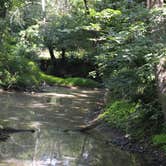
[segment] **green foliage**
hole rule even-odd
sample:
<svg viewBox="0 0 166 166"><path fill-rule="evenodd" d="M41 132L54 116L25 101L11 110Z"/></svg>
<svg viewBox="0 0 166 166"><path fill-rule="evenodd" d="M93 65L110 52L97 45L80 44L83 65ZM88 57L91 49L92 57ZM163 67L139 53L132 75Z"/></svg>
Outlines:
<svg viewBox="0 0 166 166"><path fill-rule="evenodd" d="M153 143L156 145L166 145L166 134L161 134L159 135L155 135L153 138Z"/></svg>
<svg viewBox="0 0 166 166"><path fill-rule="evenodd" d="M66 85L65 82L66 81L62 78L56 77L49 75L43 74L45 73L40 73L41 77L42 80L51 85Z"/></svg>
<svg viewBox="0 0 166 166"><path fill-rule="evenodd" d="M9 71L4 69L5 70L1 70L0 75L0 79L1 77L0 82L0 86L2 87L9 88L13 86L17 81L17 75L12 75Z"/></svg>
<svg viewBox="0 0 166 166"><path fill-rule="evenodd" d="M149 137L162 130L163 115L161 111L160 106L157 101L153 103L145 104L140 103L138 107L136 108L136 112L132 114L128 122L129 128L130 129L128 129L132 136L137 139L140 139Z"/></svg>
<svg viewBox="0 0 166 166"><path fill-rule="evenodd" d="M78 78L66 78L66 81L70 83L68 84L74 86L86 87L93 88L97 87L101 87L99 83L95 81L90 79Z"/></svg>
<svg viewBox="0 0 166 166"><path fill-rule="evenodd" d="M86 20L84 15L80 13L80 15L71 14L59 16L60 15L54 16L51 21L44 25L41 29L41 34L43 37L43 45L49 48L53 48L58 51L60 51L63 49L67 50L68 51L75 51L78 49L82 48L86 48L88 49L91 45L92 47L92 42L88 39L94 35L83 29L82 25L86 25Z"/></svg>
<svg viewBox="0 0 166 166"><path fill-rule="evenodd" d="M33 87L36 88L34 87L39 87L39 84L40 86L42 79L41 81L40 74L39 76L40 71L38 67L34 62L30 61L25 61L24 64L25 62L24 66L25 65L23 70L20 71L23 71L19 73L19 76L17 80L17 86L23 87L27 88L25 87L31 87L29 88Z"/></svg>
<svg viewBox="0 0 166 166"><path fill-rule="evenodd" d="M61 78L49 75L43 74L45 73L40 73L41 77L42 80L49 84L54 85L68 86L72 86L87 87L91 88L100 87L99 83L98 83L94 81L89 79L79 78Z"/></svg>
<svg viewBox="0 0 166 166"><path fill-rule="evenodd" d="M3 53L0 57L1 58L0 63L0 85L5 88L19 88L23 87L25 88L34 86L38 87L40 82L39 75L39 69L35 63L26 58L22 56L12 55L6 55L6 57L5 58Z"/></svg>
<svg viewBox="0 0 166 166"><path fill-rule="evenodd" d="M97 12L102 13L106 13L101 11L106 11L111 6L119 10L118 15L113 19L105 19L100 27L102 31L100 38L104 39L102 43L98 43L98 53L96 56L96 63L98 64L100 76L102 77L105 85L110 91L112 101L126 100L132 103L140 103L136 107L134 112L131 113L126 121L119 121L118 115L120 116L119 112L125 112L128 116L128 111L121 106L122 109L117 108L118 112L114 111L109 114L109 119L113 118L115 113L117 117L109 121L117 126L123 125L121 126L125 128L133 135L138 138L148 136L160 131L163 123L163 112L162 114L157 92L156 79L156 65L161 57L166 55L165 52L166 36L165 25L165 9L154 9L150 11L148 10L138 3L134 3L129 6L121 1L114 1L114 3L110 3L108 7L105 3L105 8ZM100 25L100 18L94 23ZM107 115L107 108L106 113Z"/></svg>
<svg viewBox="0 0 166 166"><path fill-rule="evenodd" d="M160 148L163 149L166 154L166 134L158 134L160 135L155 135L152 139L153 144L157 146L158 146L162 147Z"/></svg>
<svg viewBox="0 0 166 166"><path fill-rule="evenodd" d="M132 113L136 112L136 104L134 103L129 103L128 101L122 100L121 101L117 101L111 102L111 103L107 105L106 109L103 115L100 116L106 120L106 121L112 125L114 125L116 127L126 130L127 127L128 129L128 121Z"/></svg>
<svg viewBox="0 0 166 166"><path fill-rule="evenodd" d="M111 102L106 105L105 112L99 116L101 117L99 118L103 118L114 127L119 128L123 130L127 133L133 138L138 140L153 135L162 129L161 124L162 124L163 116L161 110L159 109L159 105L157 108L157 103L150 104L144 105L141 103L136 103L138 104L125 100L113 100L111 97Z"/></svg>

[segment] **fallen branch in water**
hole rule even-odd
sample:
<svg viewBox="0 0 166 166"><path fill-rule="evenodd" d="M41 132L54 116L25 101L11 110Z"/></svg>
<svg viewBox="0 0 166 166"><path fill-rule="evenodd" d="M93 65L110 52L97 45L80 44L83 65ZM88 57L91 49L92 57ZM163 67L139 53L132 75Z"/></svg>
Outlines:
<svg viewBox="0 0 166 166"><path fill-rule="evenodd" d="M98 117L96 118L88 123L89 124L85 125L78 126L77 130L83 132L94 129L95 128L102 123L102 119Z"/></svg>
<svg viewBox="0 0 166 166"><path fill-rule="evenodd" d="M73 129L68 129L64 130L64 132L73 131L85 132L93 129L100 125L103 121L99 116L93 120L87 123L89 124L85 125L81 125Z"/></svg>

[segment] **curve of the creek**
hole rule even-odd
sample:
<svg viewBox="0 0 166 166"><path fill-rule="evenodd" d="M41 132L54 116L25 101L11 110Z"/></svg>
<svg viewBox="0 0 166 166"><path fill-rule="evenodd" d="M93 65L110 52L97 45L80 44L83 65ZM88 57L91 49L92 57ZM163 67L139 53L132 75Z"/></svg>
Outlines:
<svg viewBox="0 0 166 166"><path fill-rule="evenodd" d="M4 126L20 129L35 129L35 133L23 132L10 134L10 137L5 141L0 143L0 166L148 166L148 164L144 158L145 157L120 150L120 148L113 145L107 145L101 140L102 136L102 131L96 135L100 135L100 139L92 134L87 134L79 132L64 132L65 129L72 128L86 123L90 114L98 107L104 94L103 90L76 89L60 87L48 87L42 92L38 93L8 92L0 92L0 123Z"/></svg>

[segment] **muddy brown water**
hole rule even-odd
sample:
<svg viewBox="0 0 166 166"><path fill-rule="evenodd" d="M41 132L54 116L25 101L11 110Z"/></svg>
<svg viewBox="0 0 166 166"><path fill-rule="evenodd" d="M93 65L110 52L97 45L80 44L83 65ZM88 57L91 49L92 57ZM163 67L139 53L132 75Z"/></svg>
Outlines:
<svg viewBox="0 0 166 166"><path fill-rule="evenodd" d="M64 132L64 129L72 128L86 123L89 119L87 118L91 112L96 110L100 103L104 92L101 90L73 89L58 87L48 87L44 92L31 94L18 92L0 92L0 123L8 127L25 129L32 128L37 131L34 133L19 133L11 134L8 140L4 142L0 142L0 166L148 166L148 164L142 156L123 151L113 145L108 145L101 141L101 132L100 135L100 140L90 134L86 134L78 132Z"/></svg>

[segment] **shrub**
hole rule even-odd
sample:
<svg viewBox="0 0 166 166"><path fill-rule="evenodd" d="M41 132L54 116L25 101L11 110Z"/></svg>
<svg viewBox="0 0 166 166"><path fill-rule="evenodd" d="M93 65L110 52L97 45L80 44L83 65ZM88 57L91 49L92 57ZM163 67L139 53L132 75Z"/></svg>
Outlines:
<svg viewBox="0 0 166 166"><path fill-rule="evenodd" d="M163 149L166 154L166 134L160 134L158 135L153 136L152 140L153 144L161 147L161 149Z"/></svg>
<svg viewBox="0 0 166 166"><path fill-rule="evenodd" d="M136 105L135 103L131 103L127 101L123 100L119 100L121 101L117 101L113 102L106 107L106 110L103 115L100 116L103 117L106 121L112 125L115 125L113 126L118 127L122 129L127 129L128 127L128 121L132 113L136 112Z"/></svg>
<svg viewBox="0 0 166 166"><path fill-rule="evenodd" d="M95 87L100 87L100 84L97 82L93 80L89 79L82 78L76 77L74 78L68 78L67 77L66 82L70 84L69 85L75 86L88 87L94 88Z"/></svg>
<svg viewBox="0 0 166 166"><path fill-rule="evenodd" d="M166 145L166 134L162 134L158 135L155 135L152 140L154 141L152 142L156 145Z"/></svg>
<svg viewBox="0 0 166 166"><path fill-rule="evenodd" d="M132 114L128 123L129 125L129 130L131 134L132 132L132 136L136 138L137 139L147 138L162 130L163 115L160 108L159 104L157 102L153 102L155 103L152 103L144 105L141 103L137 106L136 110L137 111Z"/></svg>

